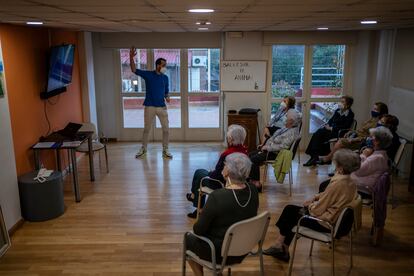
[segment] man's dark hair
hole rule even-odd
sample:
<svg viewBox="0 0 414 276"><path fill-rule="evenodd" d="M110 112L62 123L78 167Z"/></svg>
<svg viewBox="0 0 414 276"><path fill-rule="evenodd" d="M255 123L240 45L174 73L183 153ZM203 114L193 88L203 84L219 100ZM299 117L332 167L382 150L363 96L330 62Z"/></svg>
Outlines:
<svg viewBox="0 0 414 276"><path fill-rule="evenodd" d="M348 107L349 108L351 107L354 101L354 99L350 96L345 95L341 97L343 98L341 99L344 99L346 103L346 104Z"/></svg>
<svg viewBox="0 0 414 276"><path fill-rule="evenodd" d="M166 62L166 59L162 58L158 58L155 63L156 66L161 65L162 61Z"/></svg>

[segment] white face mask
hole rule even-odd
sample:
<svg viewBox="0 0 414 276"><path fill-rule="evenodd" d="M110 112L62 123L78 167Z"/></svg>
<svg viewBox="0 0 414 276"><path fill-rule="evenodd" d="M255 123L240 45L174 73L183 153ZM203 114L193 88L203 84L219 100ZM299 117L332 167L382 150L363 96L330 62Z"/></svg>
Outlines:
<svg viewBox="0 0 414 276"><path fill-rule="evenodd" d="M280 107L282 108L286 108L287 106L288 105L284 102L281 102Z"/></svg>
<svg viewBox="0 0 414 276"><path fill-rule="evenodd" d="M164 74L166 73L167 69L166 67L162 67L160 70L161 73Z"/></svg>

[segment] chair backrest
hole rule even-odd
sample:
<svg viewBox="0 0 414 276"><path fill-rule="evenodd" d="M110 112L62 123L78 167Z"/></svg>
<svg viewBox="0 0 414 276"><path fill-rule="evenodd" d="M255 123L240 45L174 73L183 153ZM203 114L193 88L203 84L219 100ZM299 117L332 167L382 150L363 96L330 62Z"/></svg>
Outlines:
<svg viewBox="0 0 414 276"><path fill-rule="evenodd" d="M82 122L82 127L78 130L81 131L93 131L94 135L93 133L92 138L93 140L97 140L99 138L97 134L97 131L96 127L93 123L89 122L84 122L83 124Z"/></svg>
<svg viewBox="0 0 414 276"><path fill-rule="evenodd" d="M224 256L241 256L247 254L256 246L260 243L263 242L265 237L270 220L270 213L266 211L252 218L238 222L232 225L227 231L224 238L222 246L221 254L224 258Z"/></svg>
<svg viewBox="0 0 414 276"><path fill-rule="evenodd" d="M348 235L348 234L352 229L352 228L354 221L354 212L352 208L348 206L341 211L341 212L339 216L335 225L334 232L334 237L338 239L344 236Z"/></svg>
<svg viewBox="0 0 414 276"><path fill-rule="evenodd" d="M400 145L396 153L393 161L393 165L396 167L398 167L398 165L401 159L405 146L407 142L405 139L401 138L400 139Z"/></svg>
<svg viewBox="0 0 414 276"><path fill-rule="evenodd" d="M302 124L302 119L299 123L298 127L299 129L299 134L301 132L303 123Z"/></svg>
<svg viewBox="0 0 414 276"><path fill-rule="evenodd" d="M290 148L290 151L292 151L292 160L294 160L295 156L301 140L301 136L299 136L292 144Z"/></svg>

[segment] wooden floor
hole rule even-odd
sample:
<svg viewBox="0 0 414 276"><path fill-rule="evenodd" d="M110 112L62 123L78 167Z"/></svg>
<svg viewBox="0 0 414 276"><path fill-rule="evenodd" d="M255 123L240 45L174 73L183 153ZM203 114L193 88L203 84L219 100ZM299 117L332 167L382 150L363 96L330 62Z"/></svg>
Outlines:
<svg viewBox="0 0 414 276"><path fill-rule="evenodd" d="M134 153L138 147L130 143L116 143L109 147L110 173L105 174L104 165L101 169L96 155L96 182L88 182L88 163L86 157L80 160L80 173L82 202L75 204L69 176L65 182L65 214L57 219L40 223L26 223L12 236L12 247L0 261L0 275L181 275L181 248L183 233L191 229L193 221L185 216L192 208L183 195L189 190L193 172L198 168L212 169L222 148L219 144L171 144L171 151L175 157L171 162L162 159L159 145L151 145L146 160L135 160ZM364 208L363 227L354 242L354 267L349 275L414 275L414 196L407 193L407 183L401 181L396 184L397 207L389 210L384 240L381 247L373 248L369 242L370 210ZM269 169L270 183L266 188L265 193L260 195L260 210L269 210L273 216L266 240L265 248L278 236L274 223L285 205L289 203L301 203L315 192L319 183L327 177L327 167L307 169L295 162L293 196L288 197L288 185L277 184ZM330 275L330 251L324 244L315 244L313 257L308 257L310 242L306 240L299 240L294 275ZM347 275L348 254L347 239L338 243L336 259L337 275ZM248 257L242 265L234 268L234 275L258 275L258 258ZM287 271L288 265L266 256L265 261L266 275L284 275Z"/></svg>

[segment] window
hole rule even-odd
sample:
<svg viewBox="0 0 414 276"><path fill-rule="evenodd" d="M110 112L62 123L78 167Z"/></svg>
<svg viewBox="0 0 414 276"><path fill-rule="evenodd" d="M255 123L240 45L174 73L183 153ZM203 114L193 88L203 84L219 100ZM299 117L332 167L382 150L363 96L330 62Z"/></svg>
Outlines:
<svg viewBox="0 0 414 276"><path fill-rule="evenodd" d="M144 128L144 108L143 103L145 98L143 97L132 97L128 96L130 97L123 97L123 112L124 124L124 128Z"/></svg>
<svg viewBox="0 0 414 276"><path fill-rule="evenodd" d="M346 45L274 45L272 48L272 87L271 114L275 113L279 107L281 99L286 96L293 96L297 98L296 110L303 112L304 118L309 118L307 129L309 133L313 133L330 119L337 107L337 102L343 94L345 56Z"/></svg>
<svg viewBox="0 0 414 276"><path fill-rule="evenodd" d="M181 97L177 96L170 96L170 103L169 103L167 108L169 123L169 128L181 128ZM161 128L161 125L159 120L157 116L156 118L156 128Z"/></svg>
<svg viewBox="0 0 414 276"><path fill-rule="evenodd" d="M155 61L159 58L163 58L166 60L167 64L167 70L166 75L168 76L169 80L169 88L170 92L180 92L180 50L178 49L155 49L154 52L154 67L155 65Z"/></svg>
<svg viewBox="0 0 414 276"><path fill-rule="evenodd" d="M220 128L220 120L219 99L219 95L213 96L209 96L202 95L198 96L189 96L189 128Z"/></svg>
<svg viewBox="0 0 414 276"><path fill-rule="evenodd" d="M219 83L220 69L220 49L188 49L188 92L219 92L220 87Z"/></svg>
<svg viewBox="0 0 414 276"><path fill-rule="evenodd" d="M304 70L305 45L277 45L272 47L272 98L282 98L286 96L290 96L301 97L303 92Z"/></svg>
<svg viewBox="0 0 414 276"><path fill-rule="evenodd" d="M120 49L121 65L122 92L145 92L145 81L133 73L130 68L129 55L130 54L129 49ZM136 67L139 69L146 70L148 69L147 58L147 49L137 49L137 54L135 58Z"/></svg>
<svg viewBox="0 0 414 276"><path fill-rule="evenodd" d="M345 45L313 45L312 62L312 84L311 97L341 97L343 90L343 83L344 65L345 49Z"/></svg>

